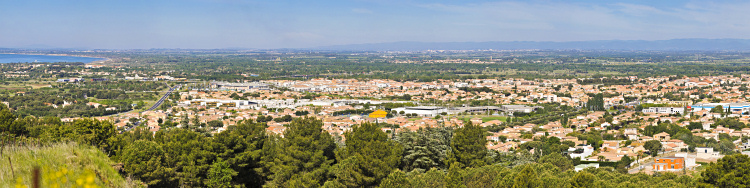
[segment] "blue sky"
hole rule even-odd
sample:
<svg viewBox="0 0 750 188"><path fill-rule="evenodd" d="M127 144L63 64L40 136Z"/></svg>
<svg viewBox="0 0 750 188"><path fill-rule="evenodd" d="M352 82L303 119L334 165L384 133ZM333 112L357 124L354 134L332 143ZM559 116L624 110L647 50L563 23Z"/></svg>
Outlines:
<svg viewBox="0 0 750 188"><path fill-rule="evenodd" d="M438 42L523 41L643 40L659 40L681 38L746 38L750 31L750 1L686 1L652 0L612 1L606 0L528 1L360 0L339 1L235 0L131 0L125 1L103 0L94 1L78 0L61 1L57 0L0 0L0 47L19 47L42 46L73 48L108 48L119 49L142 48L295 48L347 44L374 43L404 41Z"/></svg>

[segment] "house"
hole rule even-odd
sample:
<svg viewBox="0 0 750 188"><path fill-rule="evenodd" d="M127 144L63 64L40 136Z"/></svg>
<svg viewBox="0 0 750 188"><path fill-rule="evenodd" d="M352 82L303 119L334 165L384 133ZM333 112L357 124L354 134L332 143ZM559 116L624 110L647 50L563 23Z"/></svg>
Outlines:
<svg viewBox="0 0 750 188"><path fill-rule="evenodd" d="M718 152L714 152L712 147L696 147L695 149L697 154L696 158L705 159L721 158L722 157L720 153Z"/></svg>
<svg viewBox="0 0 750 188"><path fill-rule="evenodd" d="M580 145L578 146L569 148L568 151L571 158L578 158L583 159L589 156L594 152L594 148L592 146L586 145Z"/></svg>
<svg viewBox="0 0 750 188"><path fill-rule="evenodd" d="M669 140L671 139L669 134L665 132L661 132L663 133L659 133L652 136L654 136L654 140L664 141Z"/></svg>
<svg viewBox="0 0 750 188"><path fill-rule="evenodd" d="M636 128L626 128L624 131L624 135L630 140L638 140L639 136L638 137L638 132Z"/></svg>
<svg viewBox="0 0 750 188"><path fill-rule="evenodd" d="M684 157L663 157L661 158L656 158L654 159L654 163L652 166L655 171L675 171L682 170L685 166L685 162Z"/></svg>

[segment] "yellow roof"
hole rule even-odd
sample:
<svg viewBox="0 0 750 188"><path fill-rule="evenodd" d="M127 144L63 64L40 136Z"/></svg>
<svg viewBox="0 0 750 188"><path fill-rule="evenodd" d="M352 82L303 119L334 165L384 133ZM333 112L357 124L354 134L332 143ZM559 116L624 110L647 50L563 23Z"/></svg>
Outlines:
<svg viewBox="0 0 750 188"><path fill-rule="evenodd" d="M382 110L377 110L369 114L369 117L372 118L379 118L386 117L387 114L388 113Z"/></svg>

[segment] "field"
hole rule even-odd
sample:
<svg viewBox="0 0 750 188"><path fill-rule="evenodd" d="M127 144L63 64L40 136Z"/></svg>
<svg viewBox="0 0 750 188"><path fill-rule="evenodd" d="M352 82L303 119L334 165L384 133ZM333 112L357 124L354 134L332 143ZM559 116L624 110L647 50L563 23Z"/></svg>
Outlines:
<svg viewBox="0 0 750 188"><path fill-rule="evenodd" d="M46 88L50 87L53 82L49 81L10 81L6 82L0 83L0 89L9 90L14 90L33 89Z"/></svg>
<svg viewBox="0 0 750 188"><path fill-rule="evenodd" d="M491 116L483 115L469 115L465 116L452 116L451 118L455 117L462 120L467 121L468 121L474 118L481 118L482 120L482 122L486 122L494 120L499 120L503 122L506 122L507 118L506 116L495 116L489 115Z"/></svg>

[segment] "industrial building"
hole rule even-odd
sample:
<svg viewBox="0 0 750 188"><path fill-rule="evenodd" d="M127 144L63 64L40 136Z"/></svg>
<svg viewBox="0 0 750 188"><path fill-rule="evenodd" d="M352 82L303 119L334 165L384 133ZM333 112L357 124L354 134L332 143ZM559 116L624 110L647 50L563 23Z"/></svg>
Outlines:
<svg viewBox="0 0 750 188"><path fill-rule="evenodd" d="M509 113L518 112L526 113L530 113L534 111L539 108L544 108L539 106L531 107L533 106L519 105L502 105L500 109L505 112Z"/></svg>
<svg viewBox="0 0 750 188"><path fill-rule="evenodd" d="M244 83L240 83L220 82L210 82L210 87L215 89L222 90L243 91L255 89L260 90L266 90L270 89L268 85L268 84L258 82Z"/></svg>
<svg viewBox="0 0 750 188"><path fill-rule="evenodd" d="M731 109L732 114L733 113L746 113L750 111L750 103L700 103L690 106L691 110L691 111L695 112L696 111L709 110L709 111L718 106L722 106L725 112L727 109Z"/></svg>
<svg viewBox="0 0 750 188"><path fill-rule="evenodd" d="M671 114L682 114L685 112L685 108L681 107L650 107L646 109L643 109L642 112L645 113L652 113Z"/></svg>
<svg viewBox="0 0 750 188"><path fill-rule="evenodd" d="M255 107L259 104L257 103L252 101L242 100L229 100L209 99L194 99L192 100L184 102L191 105L197 105L209 107L233 107L237 108L246 109Z"/></svg>
<svg viewBox="0 0 750 188"><path fill-rule="evenodd" d="M416 114L420 116L431 117L433 117L441 114L442 113L448 113L448 109L444 107L430 106L420 106L416 107L407 107L393 108L392 111L395 111L399 113L403 111L406 114Z"/></svg>

